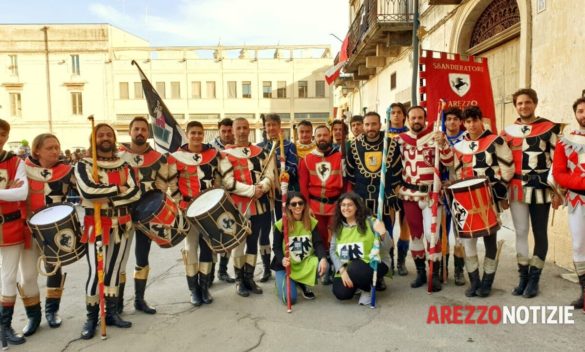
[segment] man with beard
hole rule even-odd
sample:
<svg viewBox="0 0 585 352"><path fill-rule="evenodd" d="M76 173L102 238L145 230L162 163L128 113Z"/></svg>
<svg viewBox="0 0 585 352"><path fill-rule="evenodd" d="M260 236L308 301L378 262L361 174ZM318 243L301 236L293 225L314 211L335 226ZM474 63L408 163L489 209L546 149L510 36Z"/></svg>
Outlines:
<svg viewBox="0 0 585 352"><path fill-rule="evenodd" d="M391 210L395 205L397 199L393 189L400 183L400 161L395 142L389 139L387 155L383 155L384 138L388 138L385 131L381 131L380 115L375 112L367 112L364 117L364 127L365 133L352 141L347 154L347 166L346 170L348 179L356 193L362 197L366 206L373 214L377 214L378 206L383 206L383 221L387 229L392 229ZM380 187L380 171L384 157L387 161L387 171L385 177L385 184L383 204L378 204L378 198ZM393 256L393 248L391 248L391 261L390 272L393 272L394 263ZM383 281L380 280L380 288L384 287Z"/></svg>
<svg viewBox="0 0 585 352"><path fill-rule="evenodd" d="M313 140L313 128L312 123L308 120L302 120L298 125L298 130L299 140L295 143L299 162L302 159L316 148L315 142Z"/></svg>
<svg viewBox="0 0 585 352"><path fill-rule="evenodd" d="M268 114L265 118L264 127L267 139L257 145L262 148L268 154L275 143L277 143L275 156L276 160L280 160L280 156L281 152L278 144L280 135L283 131L281 129L281 120L278 114ZM284 140L285 164L285 170L289 176L289 183L288 190L293 191L298 190L298 183L297 168L298 164L296 146L288 140ZM264 273L259 282L266 282L270 279L271 275L270 263L271 251L270 241L268 233L262 233L260 240L260 252L264 268ZM282 218L282 194L280 186L280 182L274 182L274 202L272 224ZM282 171L280 169L280 163L276 162L276 169L279 176ZM280 178L276 177L273 179L277 180Z"/></svg>
<svg viewBox="0 0 585 352"><path fill-rule="evenodd" d="M252 145L249 141L250 130L248 121L244 118L238 118L234 120L233 126L235 137L235 145L229 146L222 152L219 168L224 188L230 193L235 204L245 216L250 215L251 233L234 251L233 258L234 268L236 275L236 287L238 295L248 297L250 292L261 294L262 290L254 281L254 273L257 257L259 236L261 240L260 244L269 247L268 237L271 229L269 192L273 189L275 171L274 158L269 158L269 152L258 146Z"/></svg>
<svg viewBox="0 0 585 352"><path fill-rule="evenodd" d="M230 118L223 118L218 124L219 136L214 139L211 144L217 151L223 151L227 145L231 145L235 142L233 131L233 120ZM220 259L219 265L218 276L219 280L229 283L234 283L235 281L227 272L227 267L230 256L230 252L219 255ZM215 279L215 268L217 260L216 254L213 254L213 260L210 283L210 287Z"/></svg>
<svg viewBox="0 0 585 352"><path fill-rule="evenodd" d="M573 105L573 109L579 128L566 133L559 141L556 146L552 170L552 174L557 185L566 190L565 200L568 205L568 215L569 227L571 231L573 240L573 259L576 273L578 276L580 287L580 297L571 303L575 309L583 309L584 305L585 277L585 234L583 230L585 227L585 98L582 97L576 100Z"/></svg>
<svg viewBox="0 0 585 352"><path fill-rule="evenodd" d="M503 130L501 135L508 144L513 153L515 168L515 174L510 182L508 192L510 203L509 205L516 234L516 244L519 278L518 286L513 290L512 295L521 295L526 298L535 297L538 293L538 285L548 249L548 240L547 227L551 201L555 209L562 202L561 197L553 193L547 182L555 147L560 131L560 125L534 114L538 103L537 93L532 89L520 89L513 94L513 102L519 117L514 123ZM529 258L528 234L529 230L529 218L531 223L534 240L533 257Z"/></svg>
<svg viewBox="0 0 585 352"><path fill-rule="evenodd" d="M427 282L425 261L426 255L425 246L423 240L423 233L429 250L434 246L436 251L429 257L434 263L432 282L432 288L435 292L441 290L441 285L439 268L440 258L440 243L431 243L432 200L431 196L433 189L435 157L440 158L440 163L448 167L453 163L453 153L443 133L439 132L433 133L433 125L426 127L426 110L420 106L413 106L408 111L408 117L411 131L400 133L396 138L402 158L402 183L397 191L402 201L406 217L410 230L412 239L411 250L417 271L417 277L411 284L412 289L422 286ZM439 155L435 155L436 143L439 143L440 150ZM440 220L441 206L436 218Z"/></svg>
<svg viewBox="0 0 585 352"><path fill-rule="evenodd" d="M131 138L131 144L121 144L118 155L133 168L137 183L143 193L153 189L158 189L166 193L167 188L168 166L166 157L152 148L147 142L149 135L150 127L146 118L138 116L129 123L129 134ZM144 298L149 272L149 254L152 240L140 230L135 229L135 255L136 261L134 275L135 298L134 305L136 310L149 314L156 314L156 309L148 305ZM126 263L129 256L125 256L125 260L122 264L118 299L120 300L118 307L120 314L123 309L124 291L126 280ZM130 247L132 236L127 246Z"/></svg>
<svg viewBox="0 0 585 352"><path fill-rule="evenodd" d="M309 202L310 208L318 222L318 230L325 249L329 247L329 242L330 236L329 227L335 208L335 204L340 195L346 191L346 186L343 175L342 164L342 156L340 151L332 148L331 134L326 125L320 125L315 130L315 140L317 148L300 161L299 170L299 178L302 194ZM327 285L332 283L332 264L327 254L327 257L330 269L323 278L323 284Z"/></svg>
<svg viewBox="0 0 585 352"><path fill-rule="evenodd" d="M116 155L116 138L114 129L109 124L101 123L94 128L97 151L97 163L99 182L94 181L92 175L93 161L91 157L85 157L78 162L75 167L75 174L82 201L81 205L85 208L84 229L82 241L88 245L88 255L89 275L86 287L86 298L87 320L82 328L81 339L89 339L93 338L98 321L99 309L98 286L97 252L94 216L94 203L99 202L101 206L100 214L103 232L102 241L104 249L104 279L106 306L106 325L111 325L123 328L130 328L133 323L123 320L119 315L119 302L118 295L120 272L126 257L129 253L132 226L129 205L139 199L141 193L140 188L135 182L136 178L133 168L127 163Z"/></svg>

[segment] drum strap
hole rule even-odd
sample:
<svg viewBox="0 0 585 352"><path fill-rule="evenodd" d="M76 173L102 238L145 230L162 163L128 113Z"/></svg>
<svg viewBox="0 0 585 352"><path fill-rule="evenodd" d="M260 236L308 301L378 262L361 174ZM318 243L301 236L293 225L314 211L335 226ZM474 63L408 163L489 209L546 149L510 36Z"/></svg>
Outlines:
<svg viewBox="0 0 585 352"><path fill-rule="evenodd" d="M19 210L16 211L5 215L0 215L0 224L2 224L22 218L21 217L21 211Z"/></svg>

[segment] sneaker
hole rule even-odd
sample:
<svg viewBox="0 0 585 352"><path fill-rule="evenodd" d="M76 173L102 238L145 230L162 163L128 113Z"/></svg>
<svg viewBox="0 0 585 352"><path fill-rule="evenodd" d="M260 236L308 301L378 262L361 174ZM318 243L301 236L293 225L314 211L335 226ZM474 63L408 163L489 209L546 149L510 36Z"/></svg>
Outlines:
<svg viewBox="0 0 585 352"><path fill-rule="evenodd" d="M309 287L303 286L302 289L302 294L304 298L308 300L312 300L315 299L316 296L315 295Z"/></svg>
<svg viewBox="0 0 585 352"><path fill-rule="evenodd" d="M370 306L371 302L371 294L370 292L362 291L362 293L360 295L359 301L359 305Z"/></svg>

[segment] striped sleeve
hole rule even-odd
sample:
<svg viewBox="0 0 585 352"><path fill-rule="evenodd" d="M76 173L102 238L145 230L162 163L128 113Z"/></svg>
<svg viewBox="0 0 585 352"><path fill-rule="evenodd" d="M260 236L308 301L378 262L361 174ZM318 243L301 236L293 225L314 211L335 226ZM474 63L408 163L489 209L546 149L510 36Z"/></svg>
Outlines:
<svg viewBox="0 0 585 352"><path fill-rule="evenodd" d="M92 166L84 160L80 160L75 167L75 175L77 182L78 189L82 198L90 200L104 198L110 198L119 194L119 189L117 185L97 183L93 181L92 172Z"/></svg>
<svg viewBox="0 0 585 352"><path fill-rule="evenodd" d="M135 182L136 178L133 168L126 164L126 167L120 170L120 172L127 172L126 179L127 181L126 186L129 188L123 193L118 193L117 195L113 196L111 200L114 207L125 205L132 203L138 200L141 194L140 190L140 186Z"/></svg>

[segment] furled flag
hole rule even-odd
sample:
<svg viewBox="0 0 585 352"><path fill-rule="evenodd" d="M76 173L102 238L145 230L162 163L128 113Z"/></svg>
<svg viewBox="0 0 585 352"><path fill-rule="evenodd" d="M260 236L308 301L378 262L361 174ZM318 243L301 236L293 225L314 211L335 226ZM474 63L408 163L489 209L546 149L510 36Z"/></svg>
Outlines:
<svg viewBox="0 0 585 352"><path fill-rule="evenodd" d="M187 142L186 135L172 115L160 96L154 88L137 63L134 59L131 63L137 67L140 75L145 98L146 98L149 113L152 127L154 141L156 145L168 152L174 152Z"/></svg>
<svg viewBox="0 0 585 352"><path fill-rule="evenodd" d="M325 76L326 81L330 85L340 76L341 70L345 65L348 58L347 52L349 41L349 35L344 40L340 51L336 58L336 63L330 68L326 71Z"/></svg>

